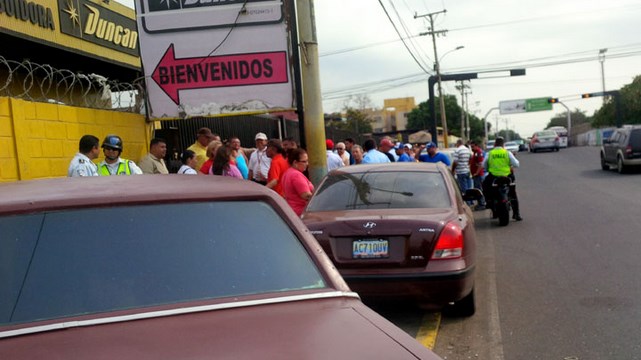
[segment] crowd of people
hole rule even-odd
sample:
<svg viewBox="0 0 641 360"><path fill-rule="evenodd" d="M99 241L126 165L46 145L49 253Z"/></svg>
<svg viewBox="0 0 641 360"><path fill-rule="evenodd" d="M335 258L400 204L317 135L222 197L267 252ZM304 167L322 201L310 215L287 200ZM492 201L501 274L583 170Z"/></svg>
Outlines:
<svg viewBox="0 0 641 360"><path fill-rule="evenodd" d="M240 139L234 136L223 142L219 136L206 127L198 130L195 142L180 154L180 167L172 173L195 175L199 174L224 176L254 181L273 190L285 198L295 212L300 215L313 193L314 187L307 177L308 155L293 138L279 139L269 139L262 131L255 135L255 148L248 151L242 148ZM470 188L487 189L485 170L504 172L505 164L491 168L481 146L473 142L466 144L458 140L450 162L450 157L438 151L436 143L415 144L395 142L389 137L383 137L378 143L373 139L366 139L360 147L353 138L347 138L335 144L331 139L326 139L327 172L341 167L362 164L400 162L441 162L450 168L462 192ZM137 163L120 157L123 150L123 141L118 135L107 135L101 145L98 138L92 135L84 135L79 142L79 151L71 161L68 171L68 177L152 174L169 174L170 170L166 163L167 142L160 138L154 138L150 141L149 152ZM475 209L481 210L486 207L486 198L481 198ZM105 159L97 164L93 162L100 154L101 147ZM518 161L514 162L510 156L507 167L518 167ZM516 200L515 219L521 220Z"/></svg>

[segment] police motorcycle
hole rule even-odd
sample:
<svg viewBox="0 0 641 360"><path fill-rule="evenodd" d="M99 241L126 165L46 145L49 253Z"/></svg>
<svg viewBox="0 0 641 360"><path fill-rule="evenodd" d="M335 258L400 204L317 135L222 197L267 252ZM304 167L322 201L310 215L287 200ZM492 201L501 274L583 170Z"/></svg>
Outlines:
<svg viewBox="0 0 641 360"><path fill-rule="evenodd" d="M493 179L491 190L493 192L491 198L492 204L490 204L493 214L493 218L498 218L500 226L507 226L510 220L511 202L510 191L510 187L515 186L515 184L510 177L504 176L500 176Z"/></svg>

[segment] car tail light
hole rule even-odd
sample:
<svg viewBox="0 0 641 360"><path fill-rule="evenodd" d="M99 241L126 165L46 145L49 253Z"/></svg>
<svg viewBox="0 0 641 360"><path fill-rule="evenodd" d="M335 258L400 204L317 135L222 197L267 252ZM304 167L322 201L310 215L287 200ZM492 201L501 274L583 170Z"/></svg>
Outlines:
<svg viewBox="0 0 641 360"><path fill-rule="evenodd" d="M464 243L462 230L459 225L452 223L448 223L442 231L438 239L431 257L434 260L458 258L462 256Z"/></svg>
<svg viewBox="0 0 641 360"><path fill-rule="evenodd" d="M628 156L632 154L633 150L632 151L632 146L628 145L629 146L626 146L625 150L625 154L628 155Z"/></svg>

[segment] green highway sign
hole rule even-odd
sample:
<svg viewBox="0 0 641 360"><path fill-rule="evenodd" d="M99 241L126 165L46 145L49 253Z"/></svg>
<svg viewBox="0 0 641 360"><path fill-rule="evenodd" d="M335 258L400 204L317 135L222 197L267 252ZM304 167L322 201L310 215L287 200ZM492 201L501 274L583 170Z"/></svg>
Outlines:
<svg viewBox="0 0 641 360"><path fill-rule="evenodd" d="M549 102L550 97L543 97L541 98L526 99L503 101L499 102L499 110L501 115L508 114L520 113L538 111L552 110L552 103Z"/></svg>
<svg viewBox="0 0 641 360"><path fill-rule="evenodd" d="M549 97L542 97L544 98L540 98L526 99L526 112L552 110L552 104L547 100L551 98Z"/></svg>

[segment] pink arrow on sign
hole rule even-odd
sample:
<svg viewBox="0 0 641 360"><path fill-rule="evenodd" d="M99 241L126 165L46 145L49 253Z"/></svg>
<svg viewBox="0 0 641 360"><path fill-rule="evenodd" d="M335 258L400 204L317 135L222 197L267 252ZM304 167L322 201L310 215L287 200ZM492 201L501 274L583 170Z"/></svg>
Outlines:
<svg viewBox="0 0 641 360"><path fill-rule="evenodd" d="M196 89L284 83L288 83L287 56L286 51L239 54L208 57L200 57L176 59L173 44L170 45L152 74L152 78L161 88L176 104L180 104L179 91Z"/></svg>

